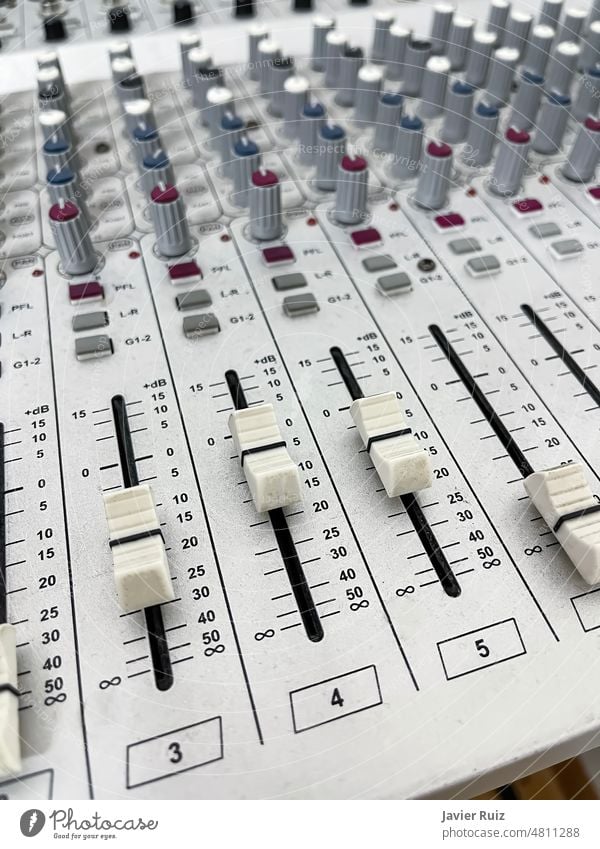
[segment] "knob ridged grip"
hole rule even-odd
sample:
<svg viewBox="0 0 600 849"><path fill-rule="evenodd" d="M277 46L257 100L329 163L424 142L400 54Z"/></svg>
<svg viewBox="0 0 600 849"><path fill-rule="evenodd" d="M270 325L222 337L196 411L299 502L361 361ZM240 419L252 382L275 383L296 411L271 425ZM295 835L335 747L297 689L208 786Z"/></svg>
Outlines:
<svg viewBox="0 0 600 849"><path fill-rule="evenodd" d="M512 196L518 193L526 166L530 143L530 135L525 131L519 131L513 128L509 128L506 133L497 155L489 185L490 189L496 194L503 196Z"/></svg>
<svg viewBox="0 0 600 849"><path fill-rule="evenodd" d="M453 161L452 148L444 143L430 142L427 146L423 161L423 166L418 181L415 196L415 202L420 206L426 209L439 209L446 205L449 190L451 184Z"/></svg>
<svg viewBox="0 0 600 849"><path fill-rule="evenodd" d="M586 183L593 179L600 156L600 121L590 116L581 127L570 151L563 169L563 175L572 181Z"/></svg>
<svg viewBox="0 0 600 849"><path fill-rule="evenodd" d="M156 245L159 253L166 257L177 257L186 253L193 247L185 213L183 202L176 188L170 184L163 184L154 188L150 194L151 202L150 207L156 238Z"/></svg>
<svg viewBox="0 0 600 849"><path fill-rule="evenodd" d="M335 218L340 224L353 225L363 222L367 216L368 176L369 175L367 162L363 157L346 155L342 158L338 170L335 205Z"/></svg>
<svg viewBox="0 0 600 849"><path fill-rule="evenodd" d="M250 203L250 231L252 238L261 241L272 241L281 237L283 230L281 196L281 187L277 175L271 171L264 169L256 171L252 175L249 195Z"/></svg>
<svg viewBox="0 0 600 849"><path fill-rule="evenodd" d="M78 275L90 273L95 268L97 260L88 231L88 223L82 211L73 201L55 203L49 210L49 221L61 262L63 272L70 275Z"/></svg>

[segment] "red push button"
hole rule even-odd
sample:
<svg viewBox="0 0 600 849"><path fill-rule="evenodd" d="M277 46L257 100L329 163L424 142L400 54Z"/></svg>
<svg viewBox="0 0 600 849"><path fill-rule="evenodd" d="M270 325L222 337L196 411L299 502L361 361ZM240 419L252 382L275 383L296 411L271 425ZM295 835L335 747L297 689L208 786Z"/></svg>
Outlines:
<svg viewBox="0 0 600 849"><path fill-rule="evenodd" d="M169 274L170 278L173 283L185 283L194 281L202 278L201 270L194 260L169 266Z"/></svg>
<svg viewBox="0 0 600 849"><path fill-rule="evenodd" d="M519 214L526 214L538 212L543 210L543 204L538 200L534 198L524 198L514 202L513 205L514 210Z"/></svg>
<svg viewBox="0 0 600 849"><path fill-rule="evenodd" d="M360 230L354 231L349 235L355 247L359 248L375 244L379 244L383 241L381 235L376 228L371 227Z"/></svg>
<svg viewBox="0 0 600 849"><path fill-rule="evenodd" d="M434 220L437 227L442 230L445 230L465 226L465 219L458 213L447 213L449 214L436 216Z"/></svg>
<svg viewBox="0 0 600 849"><path fill-rule="evenodd" d="M264 261L268 265L272 265L295 262L295 258L294 254L290 247L286 245L280 245L263 249L262 253Z"/></svg>
<svg viewBox="0 0 600 849"><path fill-rule="evenodd" d="M89 281L91 282L69 284L69 297L72 304L76 304L84 301L86 302L100 300L104 299L104 287L97 281Z"/></svg>

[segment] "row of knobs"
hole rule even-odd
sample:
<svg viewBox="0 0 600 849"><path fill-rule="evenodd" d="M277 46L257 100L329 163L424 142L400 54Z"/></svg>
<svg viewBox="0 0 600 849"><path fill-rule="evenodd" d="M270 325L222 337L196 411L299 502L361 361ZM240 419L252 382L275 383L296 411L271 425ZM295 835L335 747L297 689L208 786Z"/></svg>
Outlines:
<svg viewBox="0 0 600 849"><path fill-rule="evenodd" d="M50 2L42 5L44 38L49 43L65 41L69 36L68 27L68 10L63 3ZM129 32L133 25L129 4L118 2L109 2L106 10L107 26L110 33L119 34ZM195 18L195 12L194 3L189 0L172 0L172 20L175 25L192 23Z"/></svg>

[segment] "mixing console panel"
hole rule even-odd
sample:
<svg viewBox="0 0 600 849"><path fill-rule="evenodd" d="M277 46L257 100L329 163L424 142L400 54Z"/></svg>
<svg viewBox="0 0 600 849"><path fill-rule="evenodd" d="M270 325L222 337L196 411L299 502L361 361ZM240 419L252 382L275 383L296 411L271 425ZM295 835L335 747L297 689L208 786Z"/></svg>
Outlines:
<svg viewBox="0 0 600 849"><path fill-rule="evenodd" d="M600 442L600 292L596 292L600 234L600 118L600 3L583 11L548 0L534 14L495 0L480 19L469 17L479 6L405 4L344 13L345 28L327 16L283 19L272 33L266 20L281 4L265 4L264 21L207 32L197 21L163 35L5 58L1 107L0 320L0 797L11 798L421 797L474 794L596 745L600 728ZM139 2L130 7L138 32L168 26L173 3ZM28 2L1 9L30 47L43 43L27 20L52 4ZM88 38L101 3L61 3ZM203 11L220 21L219 5Z"/></svg>

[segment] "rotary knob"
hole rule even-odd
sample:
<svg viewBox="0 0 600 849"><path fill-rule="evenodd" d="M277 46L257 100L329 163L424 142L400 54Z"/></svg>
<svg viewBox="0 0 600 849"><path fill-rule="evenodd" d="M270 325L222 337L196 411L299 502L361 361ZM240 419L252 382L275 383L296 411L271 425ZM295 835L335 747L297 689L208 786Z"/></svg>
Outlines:
<svg viewBox="0 0 600 849"><path fill-rule="evenodd" d="M96 267L97 259L89 234L88 222L84 214L77 204L72 201L61 200L50 207L49 214L50 225L59 255L63 273L71 275L89 274Z"/></svg>
<svg viewBox="0 0 600 849"><path fill-rule="evenodd" d="M371 53L371 61L376 62L384 62L387 50L387 41L390 28L394 21L394 16L393 12L384 10L375 13L374 18L374 35Z"/></svg>
<svg viewBox="0 0 600 849"><path fill-rule="evenodd" d="M543 91L544 79L524 70L519 83L519 88L515 98L511 114L509 125L521 130L529 130L533 127L540 104Z"/></svg>
<svg viewBox="0 0 600 849"><path fill-rule="evenodd" d="M259 58L258 47L261 42L269 37L269 33L266 27L261 23L253 23L248 28L248 49L249 47L248 75L251 80L257 81L259 78Z"/></svg>
<svg viewBox="0 0 600 849"><path fill-rule="evenodd" d="M589 116L580 128L563 167L562 172L565 177L572 181L585 183L593 179L600 156L600 120Z"/></svg>
<svg viewBox="0 0 600 849"><path fill-rule="evenodd" d="M444 2L435 4L433 10L433 17L430 36L432 47L432 53L436 55L446 54L448 35L455 11L455 6L449 3Z"/></svg>
<svg viewBox="0 0 600 849"><path fill-rule="evenodd" d="M285 136L292 139L297 137L299 133L301 117L306 104L309 90L309 81L306 76L298 75L294 75L287 78L284 84L284 90L282 99L283 121L283 126L282 130Z"/></svg>
<svg viewBox="0 0 600 849"><path fill-rule="evenodd" d="M403 82L402 90L404 94L416 97L420 95L422 81L425 65L431 53L431 43L423 40L409 40L406 46L404 61Z"/></svg>
<svg viewBox="0 0 600 849"><path fill-rule="evenodd" d="M299 137L298 156L302 162L309 165L313 164L318 141L318 134L325 121L326 112L322 104L316 101L310 100L305 105L299 127Z"/></svg>
<svg viewBox="0 0 600 849"><path fill-rule="evenodd" d="M329 32L335 28L335 21L331 18L320 16L316 16L313 20L311 63L311 68L316 71L323 71L326 52L326 37Z"/></svg>
<svg viewBox="0 0 600 849"><path fill-rule="evenodd" d="M465 76L465 81L472 86L480 88L484 86L487 79L492 51L496 43L496 36L494 33L485 31L474 35L471 47L468 54Z"/></svg>
<svg viewBox="0 0 600 849"><path fill-rule="evenodd" d="M502 45L505 34L510 4L509 0L492 0L489 7L487 26L487 30L492 32L496 35L498 46Z"/></svg>
<svg viewBox="0 0 600 849"><path fill-rule="evenodd" d="M448 39L447 55L450 62L452 71L456 72L461 70L465 67L472 41L475 23L473 19L457 15L455 15L451 24Z"/></svg>
<svg viewBox="0 0 600 849"><path fill-rule="evenodd" d="M368 216L367 202L368 194L368 184L369 174L367 161L361 156L344 155L339 165L337 179L334 216L340 224L349 225L361 224Z"/></svg>
<svg viewBox="0 0 600 849"><path fill-rule="evenodd" d="M538 153L549 155L557 153L560 149L569 117L571 102L569 97L550 92L544 99L538 114L536 124L536 130L533 141L533 149Z"/></svg>
<svg viewBox="0 0 600 849"><path fill-rule="evenodd" d="M580 54L580 50L579 45L571 41L564 41L558 45L555 52L550 58L546 72L546 83L548 91L558 92L559 94L568 95L570 90L571 83L576 70Z"/></svg>
<svg viewBox="0 0 600 849"><path fill-rule="evenodd" d="M446 205L448 194L451 184L453 164L453 150L448 144L432 141L427 146L423 160L421 172L419 176L414 199L417 204L426 209L439 209Z"/></svg>
<svg viewBox="0 0 600 849"><path fill-rule="evenodd" d="M128 7L124 4L119 4L107 10L107 19L110 32L114 34L129 31L131 26Z"/></svg>
<svg viewBox="0 0 600 849"><path fill-rule="evenodd" d="M164 151L159 149L153 154L148 155L142 160L140 169L142 173L142 183L148 195L151 195L154 188L160 185L174 184L175 178L172 166L168 156Z"/></svg>
<svg viewBox="0 0 600 849"><path fill-rule="evenodd" d="M188 89L191 85L191 69L189 59L189 54L194 50L200 48L200 38L195 32L184 32L179 38L180 55L184 82Z"/></svg>
<svg viewBox="0 0 600 849"><path fill-rule="evenodd" d="M346 135L341 125L326 123L321 129L319 135L319 154L317 160L315 183L318 188L323 191L334 191L336 188L339 164L345 153Z"/></svg>
<svg viewBox="0 0 600 849"><path fill-rule="evenodd" d="M52 204L58 204L61 202L73 201L77 204L82 215L82 220L85 220L89 227L89 217L82 199L82 193L79 186L79 182L75 173L67 164L59 167L50 168L47 174L47 187L50 198Z"/></svg>
<svg viewBox="0 0 600 849"><path fill-rule="evenodd" d="M233 159L231 165L231 176L233 180L233 199L237 206L243 207L248 205L248 198L252 176L260 167L260 151L258 145L243 135L235 144L233 150Z"/></svg>
<svg viewBox="0 0 600 849"><path fill-rule="evenodd" d="M272 171L262 168L252 174L249 194L250 206L250 233L253 239L260 241L272 241L281 237L283 230L281 199L281 186L277 175Z"/></svg>
<svg viewBox="0 0 600 849"><path fill-rule="evenodd" d="M596 114L597 109L597 105L600 99L600 66L591 67L583 74L578 89L576 98L573 109L573 115L577 121L582 122L590 115Z"/></svg>
<svg viewBox="0 0 600 849"><path fill-rule="evenodd" d="M423 123L418 116L404 115L401 119L396 134L396 139L392 169L394 177L401 180L411 179L417 176L420 166L423 138Z"/></svg>
<svg viewBox="0 0 600 849"><path fill-rule="evenodd" d="M381 68L373 64L367 64L359 69L357 81L357 88L355 100L354 116L354 120L360 123L370 124L375 121L378 103L381 91L383 80L383 74Z"/></svg>
<svg viewBox="0 0 600 849"><path fill-rule="evenodd" d="M491 64L490 74L485 97L486 102L501 108L507 104L510 98L510 91L519 55L518 49L510 47L504 47L495 51Z"/></svg>
<svg viewBox="0 0 600 849"><path fill-rule="evenodd" d="M496 135L499 119L499 111L497 107L480 102L473 112L472 118L462 156L464 162L471 167L481 167L487 165L491 159L496 139Z"/></svg>
<svg viewBox="0 0 600 849"><path fill-rule="evenodd" d="M436 117L442 113L445 101L450 65L449 59L443 56L431 56L427 62L424 72L421 90L421 100L419 108L419 113L426 118Z"/></svg>
<svg viewBox="0 0 600 849"><path fill-rule="evenodd" d="M361 48L357 47L346 46L341 56L338 60L338 77L337 90L334 99L337 104L343 107L351 107L355 104L358 75L364 61L363 52Z"/></svg>
<svg viewBox="0 0 600 849"><path fill-rule="evenodd" d="M158 252L165 257L178 257L188 252L192 246L192 241L185 213L183 202L177 189L172 184L164 183L154 187L150 194L150 203L151 215L156 236L156 244Z"/></svg>
<svg viewBox="0 0 600 849"><path fill-rule="evenodd" d="M523 62L524 69L536 75L544 76L555 34L555 30L546 24L540 23L533 28L529 39Z"/></svg>
<svg viewBox="0 0 600 849"><path fill-rule="evenodd" d="M376 121L374 139L374 148L385 153L390 153L394 148L398 126L401 117L403 102L403 97L401 94L392 92L385 92L381 97L379 101L376 116Z"/></svg>
<svg viewBox="0 0 600 849"><path fill-rule="evenodd" d="M492 174L489 183L490 190L496 194L503 196L512 196L518 193L520 189L524 172L526 168L530 144L530 135L525 131L510 127L507 131L498 151Z"/></svg>
<svg viewBox="0 0 600 849"><path fill-rule="evenodd" d="M230 110L226 110L221 120L219 131L216 138L214 139L215 145L219 150L220 156L225 168L230 166L234 146L240 139L245 128L245 122L240 117Z"/></svg>
<svg viewBox="0 0 600 849"><path fill-rule="evenodd" d="M68 33L65 20L62 16L52 16L44 19L44 37L47 42L52 43L66 40L68 37Z"/></svg>
<svg viewBox="0 0 600 849"><path fill-rule="evenodd" d="M410 37L410 31L395 22L390 28L387 35L386 44L386 55L385 60L387 77L391 80L396 81L401 79L403 75L406 50Z"/></svg>
<svg viewBox="0 0 600 849"><path fill-rule="evenodd" d="M473 109L474 93L474 87L457 79L452 86L448 93L445 115L441 133L442 139L448 143L455 144L464 141L467 135Z"/></svg>

